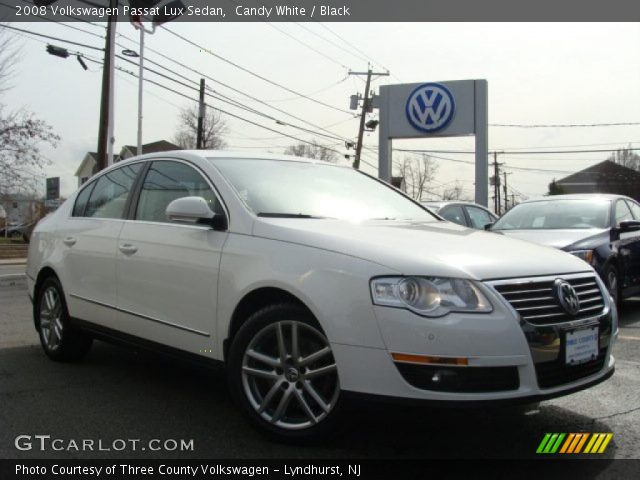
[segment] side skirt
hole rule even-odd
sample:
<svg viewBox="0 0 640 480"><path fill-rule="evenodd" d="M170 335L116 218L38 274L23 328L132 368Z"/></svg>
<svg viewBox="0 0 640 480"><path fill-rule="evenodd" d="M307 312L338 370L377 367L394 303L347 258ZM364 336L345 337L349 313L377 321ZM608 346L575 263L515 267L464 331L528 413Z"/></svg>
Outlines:
<svg viewBox="0 0 640 480"><path fill-rule="evenodd" d="M72 326L86 333L99 340L133 349L140 349L153 352L201 367L210 368L219 368L224 365L224 361L208 358L145 339L140 337L128 334L84 320L76 318L71 318L70 322Z"/></svg>

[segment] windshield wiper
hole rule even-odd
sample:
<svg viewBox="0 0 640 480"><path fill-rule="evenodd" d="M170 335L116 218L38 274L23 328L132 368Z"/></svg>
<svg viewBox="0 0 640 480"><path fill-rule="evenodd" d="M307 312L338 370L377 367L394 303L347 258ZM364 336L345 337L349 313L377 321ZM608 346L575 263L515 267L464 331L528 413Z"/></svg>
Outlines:
<svg viewBox="0 0 640 480"><path fill-rule="evenodd" d="M268 212L261 212L256 215L260 217L275 218L314 218L312 219L329 218L325 217L316 216L308 214L296 213L290 213Z"/></svg>

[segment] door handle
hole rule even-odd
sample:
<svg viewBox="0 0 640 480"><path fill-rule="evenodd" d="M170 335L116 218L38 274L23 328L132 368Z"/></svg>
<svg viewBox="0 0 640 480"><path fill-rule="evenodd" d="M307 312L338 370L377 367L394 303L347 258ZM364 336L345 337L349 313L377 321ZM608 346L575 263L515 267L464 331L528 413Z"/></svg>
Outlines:
<svg viewBox="0 0 640 480"><path fill-rule="evenodd" d="M63 239L63 243L68 246L71 247L77 242L77 239L73 237L67 237Z"/></svg>
<svg viewBox="0 0 640 480"><path fill-rule="evenodd" d="M127 255L131 255L136 253L138 249L136 246L129 244L122 244L119 246L119 250L123 253Z"/></svg>

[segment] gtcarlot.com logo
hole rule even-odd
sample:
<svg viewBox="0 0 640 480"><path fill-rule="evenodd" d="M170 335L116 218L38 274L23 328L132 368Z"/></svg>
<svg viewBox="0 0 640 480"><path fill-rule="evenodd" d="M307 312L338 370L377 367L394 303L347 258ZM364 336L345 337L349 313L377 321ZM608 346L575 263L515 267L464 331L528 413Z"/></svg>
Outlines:
<svg viewBox="0 0 640 480"><path fill-rule="evenodd" d="M97 451L101 452L120 451L164 451L168 452L179 451L194 451L194 439L152 439L148 440L134 439L116 439L107 441L102 439L67 439L55 438L50 435L20 435L15 438L14 445L17 450L26 451L36 450L37 451L59 451L92 452Z"/></svg>
<svg viewBox="0 0 640 480"><path fill-rule="evenodd" d="M535 453L542 454L603 454L609 443L613 437L613 433L546 433L538 447Z"/></svg>

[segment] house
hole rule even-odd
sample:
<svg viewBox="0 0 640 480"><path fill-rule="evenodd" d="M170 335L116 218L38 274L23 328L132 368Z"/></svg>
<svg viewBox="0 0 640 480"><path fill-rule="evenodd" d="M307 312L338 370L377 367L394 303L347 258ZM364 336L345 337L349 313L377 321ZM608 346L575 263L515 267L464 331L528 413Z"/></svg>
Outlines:
<svg viewBox="0 0 640 480"><path fill-rule="evenodd" d="M97 152L88 152L83 159L75 174L78 179L78 187L85 183L92 175L96 173L97 157ZM165 140L162 140L142 145L142 154L162 152L165 151L180 150L179 146ZM126 145L122 147L119 155L114 155L114 163L133 157L137 154L137 146L130 145Z"/></svg>
<svg viewBox="0 0 640 480"><path fill-rule="evenodd" d="M570 175L562 179L553 182L550 186L550 193L555 194L596 193L608 193L626 195L640 202L640 172L618 164L610 160L607 160Z"/></svg>

